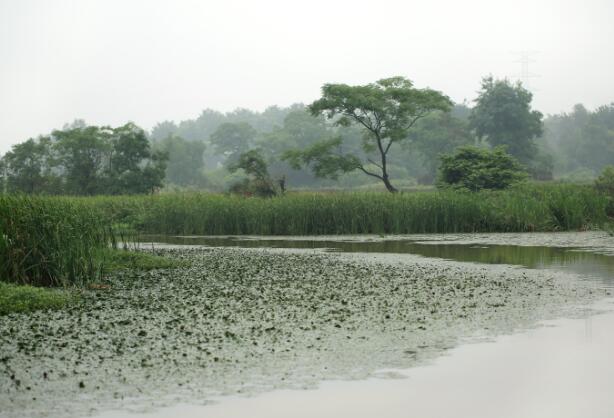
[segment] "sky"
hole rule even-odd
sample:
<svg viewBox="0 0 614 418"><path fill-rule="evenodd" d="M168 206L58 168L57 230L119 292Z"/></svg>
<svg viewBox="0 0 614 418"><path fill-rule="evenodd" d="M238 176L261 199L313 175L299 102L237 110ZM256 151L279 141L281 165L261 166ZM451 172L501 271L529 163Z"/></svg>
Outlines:
<svg viewBox="0 0 614 418"><path fill-rule="evenodd" d="M427 0L329 1L139 0L0 0L0 154L8 150L11 145L51 131L79 118L90 124L116 126L131 121L148 130L160 121L196 118L205 107L228 112L238 107L261 110L271 105L286 106L296 102L308 103L318 98L323 83L365 84L386 77L401 75L413 81L417 88L429 87L443 92L458 102L475 100L482 76L517 79L521 72L521 52L529 51L530 88L534 94L534 107L546 114L568 111L578 102L591 109L614 101L614 23L614 0Z"/></svg>

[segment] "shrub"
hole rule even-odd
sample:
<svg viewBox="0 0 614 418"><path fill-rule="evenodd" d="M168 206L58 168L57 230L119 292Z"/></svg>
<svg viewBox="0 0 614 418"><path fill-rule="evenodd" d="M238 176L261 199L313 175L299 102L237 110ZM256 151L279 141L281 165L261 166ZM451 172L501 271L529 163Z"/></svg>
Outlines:
<svg viewBox="0 0 614 418"><path fill-rule="evenodd" d="M498 190L507 188L527 178L527 174L517 160L506 152L505 147L496 147L492 150L471 146L458 147L455 153L441 156L441 164L439 170L438 187L449 187L465 189L475 191L486 189Z"/></svg>
<svg viewBox="0 0 614 418"><path fill-rule="evenodd" d="M614 166L606 166L600 175L595 181L595 185L598 190L603 193L609 196L614 197Z"/></svg>

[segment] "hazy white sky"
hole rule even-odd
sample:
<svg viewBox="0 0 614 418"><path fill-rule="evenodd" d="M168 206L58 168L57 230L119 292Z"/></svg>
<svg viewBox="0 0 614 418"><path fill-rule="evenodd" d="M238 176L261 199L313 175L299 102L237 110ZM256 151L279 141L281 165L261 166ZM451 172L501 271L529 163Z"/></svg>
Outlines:
<svg viewBox="0 0 614 418"><path fill-rule="evenodd" d="M476 0L280 1L82 0L66 1L0 0L0 153L9 149L10 145L51 130L80 117L89 123L119 125L131 120L148 129L160 121L194 118L206 107L227 111L239 107L261 110L270 105L312 101L318 97L321 85L326 82L367 83L388 76L405 75L418 86L439 89L456 101L474 100L482 75L513 78L520 73L519 50L536 51L529 69L540 77L531 79L536 108L548 114L568 110L578 101L591 108L614 101L614 0Z"/></svg>

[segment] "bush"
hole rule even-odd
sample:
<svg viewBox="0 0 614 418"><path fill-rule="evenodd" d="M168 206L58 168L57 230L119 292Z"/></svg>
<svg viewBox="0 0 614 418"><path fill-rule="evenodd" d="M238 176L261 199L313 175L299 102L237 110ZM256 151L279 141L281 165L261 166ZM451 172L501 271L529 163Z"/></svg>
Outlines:
<svg viewBox="0 0 614 418"><path fill-rule="evenodd" d="M504 147L496 147L492 150L471 146L458 147L454 154L442 155L437 186L442 187L450 187L475 191L486 189L498 190L507 188L526 179L527 175L522 166L516 159L507 153Z"/></svg>
<svg viewBox="0 0 614 418"><path fill-rule="evenodd" d="M603 193L609 196L614 197L614 166L606 166L600 175L595 181L595 185L598 190Z"/></svg>

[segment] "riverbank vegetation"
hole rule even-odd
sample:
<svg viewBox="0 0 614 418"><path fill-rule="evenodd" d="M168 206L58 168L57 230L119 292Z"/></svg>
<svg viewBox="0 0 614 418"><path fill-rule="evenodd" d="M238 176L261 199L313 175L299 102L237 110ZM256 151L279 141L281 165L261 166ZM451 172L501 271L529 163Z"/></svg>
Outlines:
<svg viewBox="0 0 614 418"><path fill-rule="evenodd" d="M139 233L165 234L236 235L401 234L424 233L564 231L597 228L607 222L610 204L609 198L592 186L544 183L540 184L521 184L506 190L484 190L476 192L447 189L393 194L378 192L292 193L270 198L204 193L177 193L146 196L51 197L33 196L0 196L0 276L13 283L46 286L74 286L99 280L107 266L120 265L168 268L173 266L154 258L138 258L111 251L112 247L131 240Z"/></svg>
<svg viewBox="0 0 614 418"><path fill-rule="evenodd" d="M91 204L103 210L107 218L118 224L130 225L139 232L163 234L239 235L244 234L279 235L339 234L394 234L472 232L511 232L581 230L597 227L607 220L605 211L607 199L590 186L559 184L526 184L508 190L471 192L460 190L436 190L410 193L388 194L380 192L297 193L267 199L204 193L163 194L158 196L98 197L86 200Z"/></svg>
<svg viewBox="0 0 614 418"><path fill-rule="evenodd" d="M37 310L50 309L59 309L67 306L76 300L79 297L73 292L61 289L52 289L29 286L30 285L18 285L0 282L0 316L12 313L25 313Z"/></svg>

